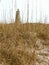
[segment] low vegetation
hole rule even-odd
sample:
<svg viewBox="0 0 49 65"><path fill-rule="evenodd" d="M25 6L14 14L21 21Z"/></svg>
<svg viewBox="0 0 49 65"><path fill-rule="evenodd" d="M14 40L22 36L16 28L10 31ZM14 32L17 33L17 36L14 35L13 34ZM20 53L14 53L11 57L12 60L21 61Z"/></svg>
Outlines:
<svg viewBox="0 0 49 65"><path fill-rule="evenodd" d="M31 24L27 23L18 25L18 26L14 23L12 24L0 24L0 64L7 65L35 65L35 62L38 61L40 61L36 58L37 54L35 53L35 49L36 51L38 49L39 51L39 47L42 45L46 46L47 49L49 46L49 24L35 24L29 23ZM41 40L41 44L40 41L37 40L40 39ZM40 45L40 46L38 45L39 43ZM42 47L41 48L42 50Z"/></svg>

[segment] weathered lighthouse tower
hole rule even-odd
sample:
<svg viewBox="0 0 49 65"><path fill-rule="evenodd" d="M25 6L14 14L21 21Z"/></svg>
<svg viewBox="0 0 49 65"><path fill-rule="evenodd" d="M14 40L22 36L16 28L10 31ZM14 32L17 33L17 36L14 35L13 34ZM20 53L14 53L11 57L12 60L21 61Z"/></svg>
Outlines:
<svg viewBox="0 0 49 65"><path fill-rule="evenodd" d="M20 17L20 13L19 8L16 12L15 22L16 24L20 24L21 22Z"/></svg>

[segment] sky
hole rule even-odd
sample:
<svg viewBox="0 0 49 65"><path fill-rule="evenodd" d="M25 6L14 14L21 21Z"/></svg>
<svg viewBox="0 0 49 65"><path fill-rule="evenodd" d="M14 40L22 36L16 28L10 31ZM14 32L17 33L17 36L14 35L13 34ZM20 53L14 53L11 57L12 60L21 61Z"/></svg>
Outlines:
<svg viewBox="0 0 49 65"><path fill-rule="evenodd" d="M6 19L7 23L10 23L11 19L15 19L15 13L18 8L20 11L21 18L25 23L27 20L27 3L29 3L29 22L39 22L41 17L41 22L44 23L44 19L46 18L48 23L49 23L49 0L0 0L0 21L3 22L4 20L4 23ZM37 17L37 18L36 19L36 17Z"/></svg>

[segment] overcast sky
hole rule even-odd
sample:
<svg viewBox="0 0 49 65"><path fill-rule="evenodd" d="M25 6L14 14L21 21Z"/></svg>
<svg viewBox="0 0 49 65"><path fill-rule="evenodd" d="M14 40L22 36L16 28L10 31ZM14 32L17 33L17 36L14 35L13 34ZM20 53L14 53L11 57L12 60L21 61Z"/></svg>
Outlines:
<svg viewBox="0 0 49 65"><path fill-rule="evenodd" d="M15 18L15 10L19 9L20 10L21 18L23 18L24 21L26 21L27 20L27 2L28 2L28 0L16 0L16 1L15 0L0 0L0 20L5 20L6 18L7 22L9 22L12 18ZM29 0L29 21L34 21L35 22L36 21L36 16L37 16L37 19L39 21L40 20L40 15L42 20L44 20L45 15L47 18L48 21L49 21L49 0ZM36 13L36 10L37 10L37 13ZM12 1L14 2L12 3ZM37 2L37 4L36 3ZM16 4L16 5L15 5ZM16 6L16 7L15 6ZM37 8L36 8L37 7ZM41 14L40 14L41 13ZM37 15L36 14L37 14ZM6 16L5 16L6 15Z"/></svg>

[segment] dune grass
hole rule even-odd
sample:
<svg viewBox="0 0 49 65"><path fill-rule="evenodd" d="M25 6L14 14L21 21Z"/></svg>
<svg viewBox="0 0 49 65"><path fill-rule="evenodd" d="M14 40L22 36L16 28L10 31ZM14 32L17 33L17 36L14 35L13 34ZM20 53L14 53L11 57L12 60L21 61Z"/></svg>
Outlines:
<svg viewBox="0 0 49 65"><path fill-rule="evenodd" d="M7 65L34 65L36 61L35 59L36 59L35 55L36 56L34 52L30 51L36 46L34 46L38 38L39 39L46 41L45 42L41 44L45 44L44 45L46 44L48 46L49 45L49 41L47 43L47 40L49 40L49 28L49 24L37 24L29 23L31 24L28 23L17 25L14 23L11 24L3 24L1 25L0 23L0 64Z"/></svg>

